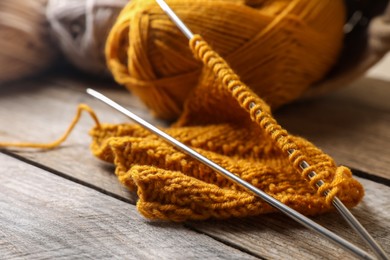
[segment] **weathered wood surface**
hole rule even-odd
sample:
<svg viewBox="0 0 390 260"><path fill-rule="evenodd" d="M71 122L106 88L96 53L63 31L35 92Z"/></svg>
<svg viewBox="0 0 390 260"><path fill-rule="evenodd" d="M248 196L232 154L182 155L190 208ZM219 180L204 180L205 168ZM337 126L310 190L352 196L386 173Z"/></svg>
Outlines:
<svg viewBox="0 0 390 260"><path fill-rule="evenodd" d="M252 256L217 241L208 236L190 230L179 224L163 222L147 222L136 211L135 206L115 199L83 186L56 176L45 171L0 153L0 228L0 259L7 259L123 259L257 259Z"/></svg>
<svg viewBox="0 0 390 260"><path fill-rule="evenodd" d="M365 79L355 84L355 88L350 88L322 99L293 105L280 111L276 114L284 126L292 132L307 137L333 156L338 162L368 173L389 179L389 160L390 142L389 131L390 127L389 116L389 83L370 79ZM90 104L95 110L103 122L118 122L126 120L123 116L111 110L99 102L83 94L85 88L94 86L86 82L59 79L14 85L13 89L7 88L0 89L0 140L45 141L56 139L67 126L74 114L77 104L82 102ZM201 232L256 256L270 258L337 258L351 257L343 251L283 216L279 215L272 215L242 220L231 220L222 222L212 221L185 224L189 228ZM113 168L93 158L88 149L90 139L87 134L93 122L85 117L75 130L70 139L59 149L48 151L11 151L12 154L55 173L123 200L134 202L135 198L120 186L113 172ZM389 187L363 180L367 192L366 201L353 211L363 223L384 246L388 252L389 245ZM144 117L152 119L137 99L127 94L121 89L104 87L103 91ZM350 237L352 241L364 246L352 231L333 213L316 219L344 236Z"/></svg>
<svg viewBox="0 0 390 260"><path fill-rule="evenodd" d="M223 221L209 221L193 223L188 223L192 228L216 238L226 243L235 245L245 251L257 256L268 259L351 259L353 256L319 236L301 226L284 215L278 214L273 214L244 219L234 219ZM365 187L366 195L362 203L356 208L352 209L353 214L367 229L372 235L384 248L387 253L390 254L390 188L381 184L359 178L359 179ZM369 248L362 242L358 236L345 222L337 213L329 213L312 219L324 226L357 245L369 251Z"/></svg>
<svg viewBox="0 0 390 260"><path fill-rule="evenodd" d="M37 168L0 154L0 163L2 167L0 178L0 223L2 235L0 237L0 255L8 259L22 257L28 258L63 257L73 258L79 256L88 257L130 256L135 258L144 257L156 258L159 250L164 251L162 258L189 256L195 258L215 256L226 258L245 257L239 252L223 249L226 246L215 242L211 242L200 235L184 229L181 225L144 221L135 210L134 206L114 199L82 186L60 178ZM274 259L284 259L290 257L297 259L316 259L320 256L333 259L351 257L347 253L283 216L278 214L255 218L187 223L186 226L208 235L256 256ZM370 181L362 180L368 194L361 205L353 211L358 218L385 248L390 248L390 200L388 187ZM319 222L352 241L365 247L352 231L342 221L335 213L315 218ZM180 254L181 247L185 247L185 252ZM221 254L218 250L225 250L226 254ZM174 244L176 248L168 248Z"/></svg>
<svg viewBox="0 0 390 260"><path fill-rule="evenodd" d="M82 186L60 178L33 166L23 163L0 153L0 163L2 167L0 171L0 256L9 259L21 257L39 259L49 257L58 257L73 258L79 256L85 258L124 256L135 259L161 256L161 258L178 258L187 257L196 258L211 257L228 259L247 258L251 255L269 259L318 259L318 257L330 259L341 258L352 258L349 254L282 215L276 214L252 218L221 221L192 222L184 224L197 232L186 230L178 224L145 221L136 211L133 205L125 203ZM390 247L390 206L389 187L366 180L360 179L366 188L367 195L361 205L352 211L375 238L389 251ZM364 248L367 248L337 214L327 214L314 219L321 224ZM225 249L227 244L250 254L246 255L237 251ZM222 243L205 238L197 233L206 234Z"/></svg>

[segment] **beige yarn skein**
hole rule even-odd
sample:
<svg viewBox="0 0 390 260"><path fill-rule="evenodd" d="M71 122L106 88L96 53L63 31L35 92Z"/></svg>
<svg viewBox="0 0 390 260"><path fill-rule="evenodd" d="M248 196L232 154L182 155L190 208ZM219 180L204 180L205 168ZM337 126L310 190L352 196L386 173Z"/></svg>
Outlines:
<svg viewBox="0 0 390 260"><path fill-rule="evenodd" d="M59 44L67 59L75 66L79 69L95 75L109 74L106 66L104 54L104 47L107 36L117 16L122 9L128 2L128 0L49 0L46 12L50 25L52 34Z"/></svg>
<svg viewBox="0 0 390 260"><path fill-rule="evenodd" d="M56 52L51 44L49 35L45 11L47 0L0 0L0 84L10 81L33 75L47 68L52 62Z"/></svg>

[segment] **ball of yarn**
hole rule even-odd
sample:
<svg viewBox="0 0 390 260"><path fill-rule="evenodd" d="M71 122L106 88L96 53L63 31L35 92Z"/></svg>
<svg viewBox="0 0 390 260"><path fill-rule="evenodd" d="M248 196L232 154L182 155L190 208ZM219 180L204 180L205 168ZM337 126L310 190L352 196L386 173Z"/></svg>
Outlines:
<svg viewBox="0 0 390 260"><path fill-rule="evenodd" d="M45 14L46 0L0 0L0 83L17 79L36 74L49 66L55 56L56 52L49 39L47 22Z"/></svg>
<svg viewBox="0 0 390 260"><path fill-rule="evenodd" d="M107 72L108 73L104 56L104 45L109 31L121 9L128 3L128 0L48 0L47 15L54 38L56 38L63 52L68 60L79 69L97 75Z"/></svg>
<svg viewBox="0 0 390 260"><path fill-rule="evenodd" d="M170 0L168 3L193 32L201 35L221 56L225 58L241 79L274 108L296 99L313 83L321 79L335 63L341 48L343 39L343 26L345 18L345 8L342 0L325 1L321 0L273 0L267 1L219 0L215 1L203 0ZM175 118L181 113L184 101L198 83L203 65L195 60L188 46L188 41L162 10L153 0L133 0L123 9L111 31L106 43L106 56L109 67L117 82L124 85L142 99L159 118Z"/></svg>

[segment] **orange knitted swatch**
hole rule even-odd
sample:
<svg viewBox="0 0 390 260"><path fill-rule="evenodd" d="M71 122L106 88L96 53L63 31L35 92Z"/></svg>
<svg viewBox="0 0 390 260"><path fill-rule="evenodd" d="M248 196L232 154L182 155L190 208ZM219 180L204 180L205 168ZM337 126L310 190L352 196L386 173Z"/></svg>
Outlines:
<svg viewBox="0 0 390 260"><path fill-rule="evenodd" d="M137 190L139 198L137 208L145 217L178 221L190 219L197 220L211 218L246 217L276 211L268 204L229 181L212 170L177 150L138 126L126 125L104 125L91 131L94 141L92 147L94 154L102 159L116 164L116 173L120 181L131 190ZM166 129L168 133L240 177L291 207L307 215L319 214L330 210L332 206L296 171L287 158L262 132L226 124L199 127L185 127ZM316 166L312 168L324 174L324 180L330 183L330 187L338 189L338 197L348 206L354 206L360 201L363 195L362 187L356 180L352 179L350 171L344 167L337 168L331 159L305 140L294 137L293 139L300 147L301 151L310 157L309 163Z"/></svg>

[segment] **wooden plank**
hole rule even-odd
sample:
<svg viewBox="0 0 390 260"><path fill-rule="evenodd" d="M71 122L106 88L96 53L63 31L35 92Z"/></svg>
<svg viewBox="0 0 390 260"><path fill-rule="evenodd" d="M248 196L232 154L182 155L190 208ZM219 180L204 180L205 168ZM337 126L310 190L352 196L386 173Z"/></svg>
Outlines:
<svg viewBox="0 0 390 260"><path fill-rule="evenodd" d="M0 259L7 259L104 259L112 258L121 259L237 259L257 259L252 256L217 241L205 235L187 229L179 224L163 222L148 222L138 215L134 206L102 194L93 190L66 180L5 155L0 154L0 218Z"/></svg>
<svg viewBox="0 0 390 260"><path fill-rule="evenodd" d="M1 230L0 241L1 247L8 250L12 245L12 252L16 251L22 255L26 254L27 258L37 258L66 256L70 258L77 254L87 257L109 257L105 255L88 255L89 249L97 254L106 253L107 246L111 249L107 252L115 253L112 248L118 242L109 240L109 231L127 229L131 235L130 243L136 243L138 248L145 248L134 239L133 228L140 230L140 222L145 223L137 214L133 206L127 204L108 197L95 192L84 192L87 188L73 184L35 168L8 158L4 160L4 156L0 154L0 162L3 167L0 176L0 226L8 228ZM187 223L188 227L222 241L226 244L233 245L253 255L270 259L282 259L290 257L297 259L315 259L319 257L334 258L350 258L350 255L283 216L278 214L274 214L255 218ZM390 220L389 216L390 210L389 187L369 181L361 180L365 186L368 194L363 203L354 213L385 248L390 248ZM334 213L316 218L316 220L352 241L365 247L351 230ZM148 230L153 238L162 231L158 230ZM4 252L0 251L0 256L15 257L8 251ZM62 244L63 240L55 237L60 232L66 241L66 245ZM185 234L186 240L197 241L197 238L191 238L192 234ZM122 241L127 239L115 233L111 235ZM74 252L70 245L87 250ZM174 228L178 225L164 223L164 227ZM108 222L108 226L101 226L98 221ZM56 241L55 245L47 244L50 239ZM85 237L90 233L94 234L89 240ZM95 247L102 248L102 252L97 252ZM18 245L26 250L20 252ZM97 226L103 230L93 230ZM135 226L126 226L130 223ZM201 246L196 244L196 248Z"/></svg>
<svg viewBox="0 0 390 260"><path fill-rule="evenodd" d="M292 133L305 137L329 154L339 163L370 174L390 179L390 86L390 82L369 78L364 78L343 90L326 97L293 104L278 111L276 116L280 123Z"/></svg>
<svg viewBox="0 0 390 260"><path fill-rule="evenodd" d="M232 244L254 255L267 259L349 259L354 258L350 254L310 231L283 215L279 214L271 214L267 215L244 219L231 219L224 221L209 221L188 223L187 225L199 231L209 235L227 243ZM390 187L367 180L359 179L365 187L366 191L366 195L362 203L356 208L351 210L357 219L365 226L370 233L383 247L388 254L390 254L390 195ZM337 213L331 213L313 218L317 222L362 248L370 250Z"/></svg>

